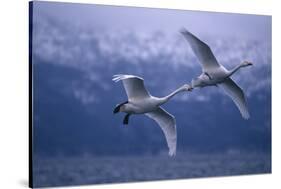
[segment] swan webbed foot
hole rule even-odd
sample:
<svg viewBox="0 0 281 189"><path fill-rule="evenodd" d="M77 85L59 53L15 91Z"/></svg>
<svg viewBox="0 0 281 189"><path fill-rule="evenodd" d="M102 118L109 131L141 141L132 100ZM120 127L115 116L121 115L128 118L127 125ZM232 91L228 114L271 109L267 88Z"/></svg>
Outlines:
<svg viewBox="0 0 281 189"><path fill-rule="evenodd" d="M204 72L205 75L211 80L212 80L212 77L206 72Z"/></svg>
<svg viewBox="0 0 281 189"><path fill-rule="evenodd" d="M128 125L129 121L129 116L132 114L126 114L124 118L123 123L124 125Z"/></svg>

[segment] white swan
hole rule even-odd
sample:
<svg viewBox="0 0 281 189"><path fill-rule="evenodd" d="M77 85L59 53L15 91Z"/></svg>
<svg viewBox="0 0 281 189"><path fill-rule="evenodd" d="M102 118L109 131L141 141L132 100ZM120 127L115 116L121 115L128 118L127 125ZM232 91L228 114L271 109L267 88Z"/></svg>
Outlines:
<svg viewBox="0 0 281 189"><path fill-rule="evenodd" d="M209 46L200 40L188 31L186 29L182 29L181 32L186 39L189 43L194 53L197 57L202 68L202 74L197 78L192 80L191 86L190 90L196 87L200 87L211 86L213 85L222 87L227 95L231 98L238 108L241 114L244 119L249 119L250 115L247 106L245 96L242 89L229 77L233 74L238 70L243 67L251 66L252 64L251 62L245 61L240 64L233 69L229 71L223 66L218 63Z"/></svg>
<svg viewBox="0 0 281 189"><path fill-rule="evenodd" d="M121 80L125 89L126 93L128 97L128 101L117 105L115 109L114 108L114 113L123 112L127 113L124 119L123 123L128 124L130 114L144 114L157 122L163 131L166 138L167 143L169 150L169 155L173 157L176 153L177 134L176 129L176 122L174 116L170 114L160 107L161 105L165 103L171 98L178 93L183 91L187 91L190 87L190 86L186 84L176 90L167 96L160 98L152 96L149 93L146 89L144 85L143 79L137 76L131 75L124 75L122 74L113 76L113 81L117 82Z"/></svg>

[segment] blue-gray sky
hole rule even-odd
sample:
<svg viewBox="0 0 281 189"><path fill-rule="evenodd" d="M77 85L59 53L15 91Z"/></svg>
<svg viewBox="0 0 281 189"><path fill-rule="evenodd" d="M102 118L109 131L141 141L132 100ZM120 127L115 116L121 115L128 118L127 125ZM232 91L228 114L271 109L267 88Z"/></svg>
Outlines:
<svg viewBox="0 0 281 189"><path fill-rule="evenodd" d="M218 36L225 36L254 38L266 38L266 40L271 40L271 16L266 16L224 13L219 14L210 12L191 11L148 8L125 7L119 6L113 6L95 5L71 3L60 3L36 2L35 5L39 9L34 9L34 14L44 14L51 15L55 18L64 21L77 25L83 28L92 29L133 30L142 31L161 30L166 33L176 33L180 28L185 27L193 32L197 33L208 32L208 34Z"/></svg>
<svg viewBox="0 0 281 189"><path fill-rule="evenodd" d="M117 63L123 62L125 68L125 62L132 64L139 64L139 72L143 64L157 63L178 68L182 66L188 67L188 69L199 69L196 59L188 44L178 32L183 26L196 35L210 46L219 62L228 68L232 68L243 60L248 60L254 62L255 66L251 70L247 69L234 75L234 79L247 84L248 89L246 91L247 95L254 94L256 90L266 85L270 85L271 80L269 71L271 62L271 16L265 16L203 12L193 11L184 11L161 9L151 9L127 7L94 5L70 3L58 3L40 2L36 1L34 5L34 33L33 40L34 54L47 62L58 63L89 71L99 63L101 57L105 57L108 67L110 62ZM260 82L256 82L256 75L251 73L255 70L261 69L265 63L267 66L267 77ZM187 75L184 81L189 81L194 75ZM240 79L247 76L247 80ZM162 30L162 34L158 33Z"/></svg>

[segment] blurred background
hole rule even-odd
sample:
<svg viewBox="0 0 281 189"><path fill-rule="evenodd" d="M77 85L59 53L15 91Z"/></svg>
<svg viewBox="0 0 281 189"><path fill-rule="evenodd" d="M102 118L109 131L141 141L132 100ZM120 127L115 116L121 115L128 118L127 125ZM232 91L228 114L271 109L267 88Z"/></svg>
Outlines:
<svg viewBox="0 0 281 189"><path fill-rule="evenodd" d="M271 17L267 16L218 13L172 10L104 6L98 5L33 2L33 95L34 178L35 186L46 186L151 180L160 179L186 178L271 172ZM165 138L159 126L152 120L142 115L132 116L128 126L122 126L123 114L112 115L115 105L127 99L122 83L115 83L111 81L113 74L134 74L144 78L147 89L155 96L164 96L201 73L201 69L194 54L179 31L183 26L209 45L220 63L229 69L246 59L253 62L254 66L244 69L233 75L233 79L244 91L247 97L251 118L244 121L233 102L220 90L213 86L178 95L162 107L175 116L177 120L178 144L176 158L169 158Z"/></svg>

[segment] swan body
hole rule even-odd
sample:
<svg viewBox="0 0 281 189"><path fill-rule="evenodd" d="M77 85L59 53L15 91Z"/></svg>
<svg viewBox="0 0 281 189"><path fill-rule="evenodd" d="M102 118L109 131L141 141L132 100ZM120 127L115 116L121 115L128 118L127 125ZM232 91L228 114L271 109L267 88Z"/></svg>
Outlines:
<svg viewBox="0 0 281 189"><path fill-rule="evenodd" d="M166 96L161 98L152 96L145 88L143 79L137 76L131 75L126 75L120 74L113 76L113 81L117 82L122 81L127 95L128 97L128 101L122 103L117 105L113 112L115 113L122 112L126 113L123 123L128 125L130 115L135 114L144 114L150 118L156 121L156 122L161 128L165 136L169 150L169 155L173 157L176 153L176 144L177 138L176 125L176 121L173 115L170 114L162 108L160 106L165 103L171 98L175 95L180 92L187 91L190 89L190 86L186 84L176 90L170 94Z"/></svg>
<svg viewBox="0 0 281 189"><path fill-rule="evenodd" d="M194 53L197 57L202 68L202 73L198 78L191 80L191 86L190 90L197 87L202 88L200 87L213 86L219 86L224 89L225 93L231 98L239 110L241 114L244 119L249 119L250 116L246 102L245 96L243 91L230 77L241 68L253 65L252 62L244 61L235 67L231 70L227 70L223 65L219 64L212 52L209 46L185 29L184 28L181 32L190 45Z"/></svg>

